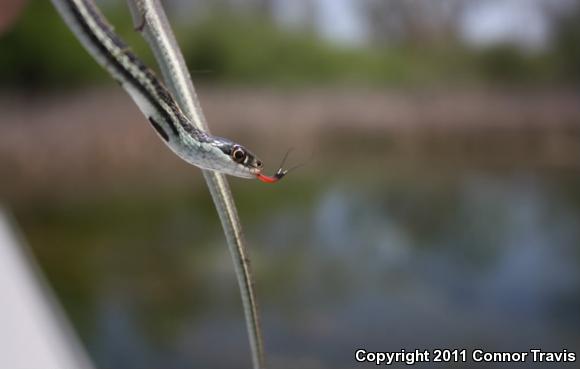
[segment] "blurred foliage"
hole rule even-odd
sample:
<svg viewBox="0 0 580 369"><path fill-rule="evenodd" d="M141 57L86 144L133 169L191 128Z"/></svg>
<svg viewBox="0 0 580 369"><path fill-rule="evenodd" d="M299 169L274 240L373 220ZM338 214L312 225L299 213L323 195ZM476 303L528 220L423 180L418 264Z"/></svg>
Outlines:
<svg viewBox="0 0 580 369"><path fill-rule="evenodd" d="M14 84L30 86L43 85L58 85L75 81L87 81L94 80L98 74L98 68L93 61L86 57L86 53L76 41L60 19L49 1L31 1L25 11L23 16L13 29L1 38L0 47L0 79L3 85Z"/></svg>
<svg viewBox="0 0 580 369"><path fill-rule="evenodd" d="M22 17L8 33L0 36L0 82L1 86L44 87L68 87L86 83L92 83L103 79L106 75L82 47L58 15L50 1L30 1ZM117 12L107 15L115 25L121 25L115 30L122 34L124 39L132 45L141 37L134 31L128 13ZM141 56L145 49L141 43L137 50Z"/></svg>
<svg viewBox="0 0 580 369"><path fill-rule="evenodd" d="M208 79L254 83L271 82L283 84L292 84L342 82L385 83L409 82L415 79L421 80L430 77L419 72L423 69L422 58L414 56L420 51L414 50L402 50L386 53L382 50L359 50L342 48L322 42L313 35L284 32L265 21L257 21L253 19L222 17L218 19L211 19L198 25L183 44L186 56L194 73L196 70L207 71L205 75ZM427 72L432 74L441 64L432 66ZM442 60L434 60L434 65Z"/></svg>
<svg viewBox="0 0 580 369"><path fill-rule="evenodd" d="M474 66L480 74L480 78L488 81L510 83L539 82L565 80L565 78L556 67L554 61L550 55L533 55L527 54L521 50L508 44L501 44L486 49L478 53L474 58Z"/></svg>
<svg viewBox="0 0 580 369"><path fill-rule="evenodd" d="M553 53L555 60L555 64L562 73L577 81L580 80L580 5L578 5L573 12L565 14L559 19L557 24L555 41L553 47Z"/></svg>
<svg viewBox="0 0 580 369"><path fill-rule="evenodd" d="M177 27L177 34L195 79L232 83L299 85L310 84L345 83L367 85L394 85L488 81L493 82L567 82L580 79L580 14L573 14L558 23L555 41L550 49L540 54L525 53L510 45L502 45L484 50L468 50L454 42L443 45L404 45L387 48L347 48L325 43L309 32L295 33L282 30L266 20L224 12L195 25L182 25ZM0 83L5 86L38 87L52 87L71 86L103 80L105 75L81 47L60 19L48 1L30 2L25 15L13 30L2 38L0 44ZM137 51L150 65L152 60L139 34L135 32L126 9L115 8L106 13L129 45L137 45Z"/></svg>

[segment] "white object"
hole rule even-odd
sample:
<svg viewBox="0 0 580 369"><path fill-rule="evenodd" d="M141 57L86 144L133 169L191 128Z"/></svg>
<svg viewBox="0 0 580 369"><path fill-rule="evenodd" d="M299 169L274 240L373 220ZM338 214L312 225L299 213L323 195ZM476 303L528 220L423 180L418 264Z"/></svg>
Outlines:
<svg viewBox="0 0 580 369"><path fill-rule="evenodd" d="M79 341L65 317L52 292L47 285L25 244L17 236L9 217L0 209L0 368L15 369L89 369L93 368Z"/></svg>

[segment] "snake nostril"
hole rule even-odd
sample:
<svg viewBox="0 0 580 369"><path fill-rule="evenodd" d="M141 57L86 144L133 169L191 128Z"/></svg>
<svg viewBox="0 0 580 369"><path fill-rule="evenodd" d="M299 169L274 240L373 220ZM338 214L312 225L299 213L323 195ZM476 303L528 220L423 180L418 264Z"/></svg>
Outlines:
<svg viewBox="0 0 580 369"><path fill-rule="evenodd" d="M260 160L257 160L256 162L256 166L259 168L261 168L263 164Z"/></svg>

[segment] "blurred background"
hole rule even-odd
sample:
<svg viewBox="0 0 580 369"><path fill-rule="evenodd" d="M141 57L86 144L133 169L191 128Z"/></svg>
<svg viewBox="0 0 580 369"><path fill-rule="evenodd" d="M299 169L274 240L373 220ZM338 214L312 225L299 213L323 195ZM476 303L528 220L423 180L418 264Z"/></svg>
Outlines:
<svg viewBox="0 0 580 369"><path fill-rule="evenodd" d="M309 163L275 186L234 178L230 179L252 258L268 356L272 368L353 368L356 348L385 351L443 348L480 348L499 351L541 349L580 351L580 1L572 0L195 0L164 1L187 60L212 132L239 141L256 152L273 172L287 149L294 148L290 161ZM176 158L157 137L130 99L80 46L47 1L4 0L0 8L0 202L13 216L97 367L117 369L249 368L250 357L237 286L224 236L200 171ZM110 0L98 2L118 31L152 67L155 61L133 26L125 3ZM508 367L467 363L455 367ZM549 365L553 368L576 367L578 363Z"/></svg>

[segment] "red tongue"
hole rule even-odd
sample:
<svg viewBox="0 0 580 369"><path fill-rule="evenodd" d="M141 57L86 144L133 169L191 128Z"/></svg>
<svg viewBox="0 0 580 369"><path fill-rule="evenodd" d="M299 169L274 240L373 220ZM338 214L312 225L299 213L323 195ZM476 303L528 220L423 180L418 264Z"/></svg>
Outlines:
<svg viewBox="0 0 580 369"><path fill-rule="evenodd" d="M261 174L257 174L257 178L261 181L265 183L274 183L280 180L280 177L274 176L272 177Z"/></svg>

